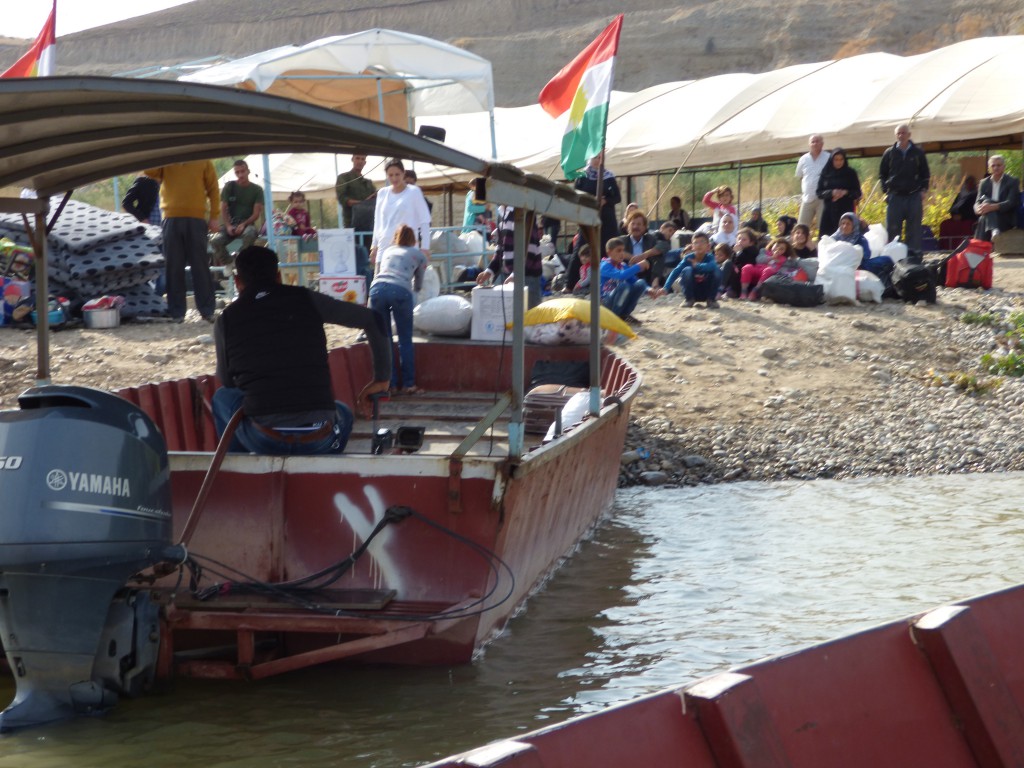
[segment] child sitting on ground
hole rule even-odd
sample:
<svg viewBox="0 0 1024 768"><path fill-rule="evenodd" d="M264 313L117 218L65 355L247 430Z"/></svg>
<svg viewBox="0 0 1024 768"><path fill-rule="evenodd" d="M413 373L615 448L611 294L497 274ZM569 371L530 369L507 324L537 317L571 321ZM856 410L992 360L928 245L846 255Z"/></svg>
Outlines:
<svg viewBox="0 0 1024 768"><path fill-rule="evenodd" d="M718 299L725 298L726 294L728 281L727 276L731 275L734 269L733 260L733 249L728 245L724 243L719 243L714 249L715 261L722 276L718 293Z"/></svg>
<svg viewBox="0 0 1024 768"><path fill-rule="evenodd" d="M807 276L800 267L792 245L787 239L777 238L768 245L769 261L765 264L750 264L743 266L741 273L741 289L740 298L752 301L758 301L759 291L765 280L777 273L784 272L798 279L802 275L802 281L807 281ZM753 290L750 284L754 284Z"/></svg>
<svg viewBox="0 0 1024 768"><path fill-rule="evenodd" d="M626 264L625 241L620 238L611 238L606 245L607 258L601 261L599 274L601 291L602 304L624 320L639 325L639 321L631 316L641 297L645 294L656 299L665 292L659 288L651 288L644 280L637 277L639 273L649 269L649 262L642 258L631 264Z"/></svg>
<svg viewBox="0 0 1024 768"><path fill-rule="evenodd" d="M695 232L692 241L693 251L685 256L678 266L672 271L666 283L666 292L672 292L674 284L677 278L682 286L685 307L691 308L699 301L704 301L709 309L718 308L717 298L721 284L721 274L714 255L710 251L708 238L704 233Z"/></svg>

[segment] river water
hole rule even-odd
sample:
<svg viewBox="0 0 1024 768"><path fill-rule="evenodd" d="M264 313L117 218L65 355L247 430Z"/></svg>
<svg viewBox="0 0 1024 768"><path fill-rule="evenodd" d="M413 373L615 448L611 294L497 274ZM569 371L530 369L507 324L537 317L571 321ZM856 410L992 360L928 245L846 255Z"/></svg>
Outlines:
<svg viewBox="0 0 1024 768"><path fill-rule="evenodd" d="M714 672L1024 580L1023 474L1008 474L770 484L741 483L682 490L631 490L619 492L614 513L474 665L436 669L370 668L314 670L256 684L184 681L168 693L121 703L109 716L42 728L0 739L0 768L145 766L393 768L418 765L500 738L531 730L669 686L690 682ZM10 700L13 684L0 682L0 699Z"/></svg>

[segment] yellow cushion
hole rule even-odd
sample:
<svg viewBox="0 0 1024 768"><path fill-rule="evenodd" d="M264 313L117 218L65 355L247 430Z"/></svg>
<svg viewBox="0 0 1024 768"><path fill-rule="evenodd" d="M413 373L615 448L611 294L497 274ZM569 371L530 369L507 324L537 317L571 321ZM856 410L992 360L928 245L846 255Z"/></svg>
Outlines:
<svg viewBox="0 0 1024 768"><path fill-rule="evenodd" d="M562 297L548 300L527 311L524 316L524 325L535 325L556 322L573 318L589 324L591 316L591 308L589 299ZM600 314L600 327L606 330L613 331L629 338L636 338L636 335L629 325L605 307L601 305ZM510 322L507 327L512 327Z"/></svg>

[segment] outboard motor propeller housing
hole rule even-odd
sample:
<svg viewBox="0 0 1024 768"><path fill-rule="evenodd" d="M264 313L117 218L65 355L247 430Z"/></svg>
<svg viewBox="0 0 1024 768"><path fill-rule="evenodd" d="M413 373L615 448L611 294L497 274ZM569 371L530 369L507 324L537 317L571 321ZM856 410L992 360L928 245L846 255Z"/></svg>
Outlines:
<svg viewBox="0 0 1024 768"><path fill-rule="evenodd" d="M114 596L134 573L166 558L171 538L171 505L168 458L164 439L150 418L136 406L110 393L85 387L48 385L28 390L17 399L21 410L0 411L0 636L17 687L15 699L0 715L0 732L65 718L76 713L104 711L117 701L102 663L112 649L99 649L108 615L118 614ZM108 632L103 645L112 643Z"/></svg>

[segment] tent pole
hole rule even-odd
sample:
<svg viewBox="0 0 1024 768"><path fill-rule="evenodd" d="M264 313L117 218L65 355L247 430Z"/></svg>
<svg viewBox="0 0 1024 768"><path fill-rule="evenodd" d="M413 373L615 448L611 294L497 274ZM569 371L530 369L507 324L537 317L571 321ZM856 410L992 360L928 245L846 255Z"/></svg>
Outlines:
<svg viewBox="0 0 1024 768"><path fill-rule="evenodd" d="M737 188L735 206L737 211L734 223L735 229L734 231L739 229L740 220L740 213L742 201L742 161L737 163Z"/></svg>
<svg viewBox="0 0 1024 768"><path fill-rule="evenodd" d="M342 204L340 200L336 200L336 204L337 226L339 229L344 227ZM334 172L336 180L339 175L338 155L334 154Z"/></svg>
<svg viewBox="0 0 1024 768"><path fill-rule="evenodd" d="M264 220L267 233L267 247L276 252L276 236L273 225L273 205L271 187L271 173L270 168L269 155L264 154L263 159L264 203ZM258 221L253 224L258 226Z"/></svg>
<svg viewBox="0 0 1024 768"><path fill-rule="evenodd" d="M492 159L497 160L496 135L494 95L493 80L488 89L488 109L490 121Z"/></svg>

